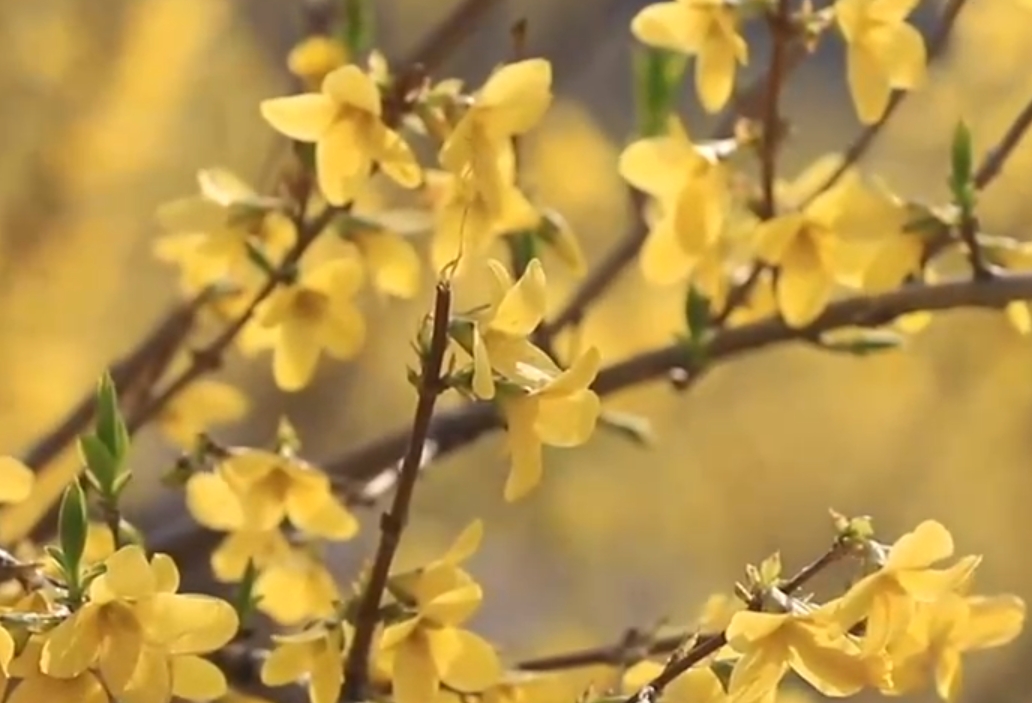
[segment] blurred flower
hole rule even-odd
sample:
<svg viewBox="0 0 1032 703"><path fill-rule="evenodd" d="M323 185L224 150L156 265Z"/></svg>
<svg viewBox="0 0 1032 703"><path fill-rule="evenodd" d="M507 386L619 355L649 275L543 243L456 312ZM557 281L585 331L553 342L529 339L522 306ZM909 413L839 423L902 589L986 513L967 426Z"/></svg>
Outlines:
<svg viewBox="0 0 1032 703"><path fill-rule="evenodd" d="M631 30L637 39L650 46L696 55L695 76L696 90L705 109L709 112L717 112L725 106L733 91L737 64L745 65L748 60L748 45L738 31L737 4L723 0L677 0L669 2L661 2L646 6L632 19Z"/></svg>
<svg viewBox="0 0 1032 703"><path fill-rule="evenodd" d="M414 188L420 184L422 177L419 165L411 150L398 133L381 122L381 98L375 82L357 66L345 65L329 73L322 82L321 92L270 99L261 102L261 114L275 129L294 140L316 144L316 167L319 184L324 196L332 205L343 205L352 200L371 175L374 162L389 177L404 187Z"/></svg>
<svg viewBox="0 0 1032 703"><path fill-rule="evenodd" d="M379 646L382 652L390 658L394 695L398 703L424 703L432 700L439 689L442 681L450 687L471 693L484 691L499 681L502 674L501 665L492 646L479 636L460 627L478 608L482 600L482 589L463 571L452 569L434 569L423 573L412 593L416 613L384 627Z"/></svg>
<svg viewBox="0 0 1032 703"><path fill-rule="evenodd" d="M313 35L305 38L293 47L287 56L287 65L290 72L301 80L307 90L317 91L322 82L329 73L349 62L348 50L340 40L324 35Z"/></svg>
<svg viewBox="0 0 1032 703"><path fill-rule="evenodd" d="M323 350L339 360L346 360L356 356L364 342L366 331L365 319L353 299L361 287L364 276L362 264L351 256L304 268L296 281L277 288L263 304L259 316L262 326L278 331L273 354L273 373L277 384L282 390L295 391L304 387L312 378L320 355Z"/></svg>
<svg viewBox="0 0 1032 703"><path fill-rule="evenodd" d="M340 599L340 593L333 575L328 570L323 561L312 552L312 546L291 548L286 554L272 560L262 569L255 582L255 596L259 598L257 608L280 624L293 625L308 619L327 617L333 614L336 604Z"/></svg>
<svg viewBox="0 0 1032 703"><path fill-rule="evenodd" d="M847 43L847 74L849 87L861 121L867 124L877 122L884 113L893 89L907 90L915 88L924 77L926 68L926 52L923 39L919 31L904 21L920 0L837 0L834 6L836 21Z"/></svg>
<svg viewBox="0 0 1032 703"><path fill-rule="evenodd" d="M646 280L661 285L677 282L695 273L708 280L707 269L713 270L713 254L721 258L718 244L727 226L731 195L725 169L713 156L691 142L682 125L674 120L667 135L634 141L620 154L619 169L621 176L633 186L656 199L659 209L642 250L640 261ZM716 270L723 278L723 266L716 260ZM705 291L711 295L717 291Z"/></svg>
<svg viewBox="0 0 1032 703"><path fill-rule="evenodd" d="M233 385L210 379L199 379L188 386L162 409L157 421L162 431L179 446L185 449L193 446L198 435L207 431L214 426L233 422L240 419L246 414L248 407L247 397Z"/></svg>
<svg viewBox="0 0 1032 703"><path fill-rule="evenodd" d="M249 561L259 572L272 564L290 557L291 547L281 529L278 527L270 530L253 530L241 529L230 532L212 553L211 562L213 573L217 579L223 582L239 582L245 575Z"/></svg>
<svg viewBox="0 0 1032 703"><path fill-rule="evenodd" d="M0 503L16 503L27 499L31 493L35 478L34 473L19 460L9 456L0 456Z"/></svg>
<svg viewBox="0 0 1032 703"><path fill-rule="evenodd" d="M329 625L318 625L290 635L272 635L275 647L270 655L262 664L261 681L268 686L283 686L302 681L306 681L310 703L337 703L344 678L342 661L345 644L350 637L350 624L335 624Z"/></svg>
<svg viewBox="0 0 1032 703"><path fill-rule="evenodd" d="M731 700L728 696L719 678L710 667L702 665L692 668L677 677L664 690L663 699L669 703L727 703ZM663 671L664 666L656 661L644 660L628 668L622 678L622 690L628 695L634 694L648 684Z"/></svg>
<svg viewBox="0 0 1032 703"><path fill-rule="evenodd" d="M19 679L16 689L6 698L7 703L38 703L43 700L49 703L110 703L107 693L95 674L87 670L75 676L59 678L44 674L40 668L41 655L44 639L40 636L34 636L29 639L24 648L11 663L10 675Z"/></svg>

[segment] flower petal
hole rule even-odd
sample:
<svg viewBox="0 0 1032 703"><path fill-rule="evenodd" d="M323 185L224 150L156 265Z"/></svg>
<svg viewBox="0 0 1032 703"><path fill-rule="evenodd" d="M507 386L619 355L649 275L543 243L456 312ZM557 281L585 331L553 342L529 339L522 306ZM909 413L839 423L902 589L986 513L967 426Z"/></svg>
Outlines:
<svg viewBox="0 0 1032 703"><path fill-rule="evenodd" d="M482 118L492 138L501 139L526 132L541 119L551 102L551 84L552 76L551 65L547 60L536 58L519 61L504 66L490 76L475 98L473 110L484 112Z"/></svg>
<svg viewBox="0 0 1032 703"><path fill-rule="evenodd" d="M210 701L218 699L227 694L228 687L226 677L216 665L200 657L191 655L174 656L171 661L172 691L174 696L193 701Z"/></svg>
<svg viewBox="0 0 1032 703"><path fill-rule="evenodd" d="M273 128L290 138L304 142L315 142L323 137L334 121L338 107L324 95L311 93L265 100L260 103L261 114Z"/></svg>
<svg viewBox="0 0 1032 703"><path fill-rule="evenodd" d="M502 668L496 652L490 643L472 632L451 628L450 633L456 640L456 652L441 675L442 680L450 686L465 692L478 692L483 691L498 683L502 675Z"/></svg>
<svg viewBox="0 0 1032 703"><path fill-rule="evenodd" d="M307 674L311 665L312 653L312 646L308 643L299 643L289 642L277 645L262 664L260 674L261 682L268 686L284 686L296 682Z"/></svg>
<svg viewBox="0 0 1032 703"><path fill-rule="evenodd" d="M636 14L631 23L631 31L638 40L650 46L694 54L699 48L698 33L694 30L697 24L697 17L685 2L659 2L646 6Z"/></svg>
<svg viewBox="0 0 1032 703"><path fill-rule="evenodd" d="M1010 642L1022 631L1027 607L1022 599L1012 594L992 597L975 596L967 599L969 610L969 617L966 625L957 638L957 646L962 650L986 649L1001 646Z"/></svg>
<svg viewBox="0 0 1032 703"><path fill-rule="evenodd" d="M439 678L426 640L420 636L405 640L398 648L395 655L392 676L394 696L397 703L425 703L432 700L439 687Z"/></svg>
<svg viewBox="0 0 1032 703"><path fill-rule="evenodd" d="M199 472L192 475L186 482L185 491L187 507L192 517L203 526L215 530L227 531L241 528L244 523L244 513L237 494L219 474L211 472Z"/></svg>
<svg viewBox="0 0 1032 703"><path fill-rule="evenodd" d="M942 524L933 520L925 520L912 531L899 538L892 546L885 566L886 570L916 569L925 568L952 555L954 548L952 536Z"/></svg>
<svg viewBox="0 0 1032 703"><path fill-rule="evenodd" d="M340 206L352 201L370 175L372 160L369 145L362 142L359 132L359 126L350 121L343 120L335 123L321 136L316 147L316 162L318 182L323 194L331 204Z"/></svg>
<svg viewBox="0 0 1032 703"><path fill-rule="evenodd" d="M503 402L502 407L507 426L507 444L512 458L512 462L504 491L506 501L512 502L524 496L540 482L543 471L541 442L535 430L535 422L538 401L533 398L517 398Z"/></svg>
<svg viewBox="0 0 1032 703"><path fill-rule="evenodd" d="M379 116L381 111L381 101L380 94L375 82L356 65L348 64L332 71L324 78L321 88L323 95L329 98L336 105L348 105L373 115Z"/></svg>
<svg viewBox="0 0 1032 703"><path fill-rule="evenodd" d="M546 280L540 260L532 259L522 277L506 293L499 304L490 322L490 329L512 336L525 337L532 333L544 316L547 304L546 295ZM496 261L492 260L488 263L493 267L502 266Z"/></svg>
<svg viewBox="0 0 1032 703"><path fill-rule="evenodd" d="M593 433L601 410L601 403L597 394L589 390L580 390L565 396L555 397L544 397L540 399L535 421L535 431L544 444L557 447L572 447L584 444Z"/></svg>
<svg viewBox="0 0 1032 703"><path fill-rule="evenodd" d="M320 327L311 321L292 318L284 321L280 328L279 337L274 351L273 372L278 387L287 391L298 391L309 383L315 371L321 351L319 335Z"/></svg>
<svg viewBox="0 0 1032 703"><path fill-rule="evenodd" d="M15 458L3 455L0 459L0 503L15 503L23 501L30 495L34 482L34 475L31 469Z"/></svg>

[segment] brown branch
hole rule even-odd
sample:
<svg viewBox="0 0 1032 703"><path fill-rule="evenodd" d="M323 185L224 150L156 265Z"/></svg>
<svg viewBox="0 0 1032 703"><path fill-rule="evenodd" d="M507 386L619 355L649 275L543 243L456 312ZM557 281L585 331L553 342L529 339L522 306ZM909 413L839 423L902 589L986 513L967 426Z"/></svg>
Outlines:
<svg viewBox="0 0 1032 703"><path fill-rule="evenodd" d="M365 700L369 674L369 661L374 633L379 622L380 605L388 580L392 563L406 525L411 502L423 458L423 449L428 438L435 405L438 397L445 387L441 376L444 359L448 344L448 330L451 301L450 281L442 280L437 283L430 342L421 359L421 372L417 403L406 454L402 464L397 487L390 510L382 515L380 539L368 581L362 594L355 620L355 632L345 664L345 686L343 701L353 703Z"/></svg>
<svg viewBox="0 0 1032 703"><path fill-rule="evenodd" d="M649 682L644 689L627 697L625 703L636 703L641 700L654 700L673 681L705 658L715 653L728 642L725 631L703 637L682 657L671 658L660 673ZM845 555L841 542L837 541L820 557L806 566L780 586L780 590L787 596L802 587L823 570ZM760 593L752 598L746 607L751 610L762 610L764 596Z"/></svg>
<svg viewBox="0 0 1032 703"><path fill-rule="evenodd" d="M911 93L897 90L891 96L885 112L879 120L863 129L844 151L842 162L808 198L808 202L837 183L853 165L865 155L890 119ZM950 0L928 44L927 60L930 64L943 53L948 43L948 39L967 0Z"/></svg>
<svg viewBox="0 0 1032 703"><path fill-rule="evenodd" d="M973 183L976 189L982 189L989 185L1002 171L1004 164L1024 138L1027 132L1032 126L1032 100L1030 100L1019 113L995 147L989 150L973 177Z"/></svg>
<svg viewBox="0 0 1032 703"><path fill-rule="evenodd" d="M791 6L789 0L779 0L775 12L769 15L767 23L772 40L771 54L767 76L763 114L762 140L760 146L760 161L762 200L759 216L763 219L772 218L776 211L775 190L778 147L781 141L780 98L787 74L786 65L788 47L793 38L794 34L790 21Z"/></svg>

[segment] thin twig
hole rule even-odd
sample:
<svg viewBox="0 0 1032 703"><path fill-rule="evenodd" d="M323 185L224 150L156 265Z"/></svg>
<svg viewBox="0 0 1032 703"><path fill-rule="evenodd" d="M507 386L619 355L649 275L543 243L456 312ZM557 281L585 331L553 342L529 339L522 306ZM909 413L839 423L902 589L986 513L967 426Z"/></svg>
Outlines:
<svg viewBox="0 0 1032 703"><path fill-rule="evenodd" d="M1024 138L1027 132L1032 126L1032 100L1030 100L1019 113L995 147L989 150L973 177L973 183L976 189L982 189L991 183L1002 171L1004 165L1014 151Z"/></svg>
<svg viewBox="0 0 1032 703"><path fill-rule="evenodd" d="M865 155L890 119L907 98L910 92L897 90L891 96L885 112L878 121L865 127L849 145L844 152L842 162L806 200L804 205L820 194L833 186ZM942 54L948 44L948 39L967 0L950 0L928 44L927 59L929 65Z"/></svg>
<svg viewBox="0 0 1032 703"><path fill-rule="evenodd" d="M771 55L767 76L763 116L762 140L760 146L760 163L762 199L759 215L763 219L768 219L774 216L776 209L775 190L778 147L781 141L780 99L786 76L785 70L788 48L794 36L790 20L791 0L778 0L776 11L768 16L767 22L772 41Z"/></svg>
<svg viewBox="0 0 1032 703"><path fill-rule="evenodd" d="M390 510L381 516L380 537L367 585L362 594L355 621L355 632L346 661L344 701L351 703L365 700L369 673L369 661L374 633L379 621L380 604L387 584L392 563L406 525L411 502L423 457L423 449L428 437L435 404L444 387L441 376L444 359L448 344L448 330L451 301L450 281L442 280L437 283L430 341L421 361L421 373L417 403L406 455L403 461L397 487Z"/></svg>
<svg viewBox="0 0 1032 703"><path fill-rule="evenodd" d="M725 631L702 637L684 656L670 659L661 672L645 686L653 695L648 700L661 693L671 683L702 660L718 651L728 642ZM789 595L803 586L818 574L846 554L837 540L822 556L802 569L794 576L787 580L780 588L785 595ZM751 599L747 607L751 610L760 610L763 605L763 594L759 593ZM625 703L636 703L641 699L639 691L626 698Z"/></svg>

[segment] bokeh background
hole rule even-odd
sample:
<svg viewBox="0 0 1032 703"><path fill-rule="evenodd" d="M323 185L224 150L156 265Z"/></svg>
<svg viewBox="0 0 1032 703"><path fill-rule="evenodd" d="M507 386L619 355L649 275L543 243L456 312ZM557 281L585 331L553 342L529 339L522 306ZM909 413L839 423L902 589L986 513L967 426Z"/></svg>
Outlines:
<svg viewBox="0 0 1032 703"><path fill-rule="evenodd" d="M472 565L489 594L477 624L513 657L614 641L627 626L691 619L709 594L727 590L747 564L779 549L790 569L817 554L830 539L828 508L871 516L889 541L924 518L937 518L953 529L960 553L984 553L979 590L1012 591L1031 599L1032 469L1032 344L991 311L944 313L904 350L856 360L789 345L720 366L686 394L659 383L610 398L606 407L639 414L650 422L657 441L649 448L602 431L581 450L548 452L546 482L531 498L511 506L500 500L506 462L495 434L435 465L420 485L406 548L407 558L441 549L473 516L487 516L487 541ZM276 140L257 115L258 100L291 90L283 58L300 32L299 2L284 0L39 0L0 3L0 449L17 455L89 388L108 361L130 347L177 300L174 272L153 259L154 209L168 199L194 192L196 169L221 164L257 182L266 177ZM526 145L527 180L569 220L593 262L630 227L626 195L615 169L618 152L634 130L629 23L641 0L511 0L499 3L453 53L441 72L478 83L504 54L512 21L529 19L529 51L554 63L557 103ZM971 124L978 149L989 147L1032 93L1032 12L1015 0L971 0L923 90L909 99L864 162L906 196L943 199L949 134L960 116ZM222 376L246 390L255 409L246 420L215 435L228 443L265 443L282 413L299 427L308 456L322 460L408 422L413 398L404 374L409 340L429 298L406 302L370 299L371 337L359 360L349 365L323 363L314 386L294 396L275 391L267 358L231 361ZM791 80L784 105L795 131L782 163L786 177L853 136L858 128L845 92L841 43L832 36ZM611 361L668 341L681 327L682 289L648 287L632 266L587 318L584 333ZM997 233L1026 238L1031 213L1032 142L1017 151L984 199L984 227ZM1028 698L1032 634L1006 649L973 656L965 699L1001 702ZM135 508L144 528L159 527L182 509L179 498L154 480L176 454L160 436L147 431L137 446ZM442 0L378 0L379 45L389 58L404 56L455 3ZM368 553L376 522L367 513L362 536L335 551L334 566L346 580ZM693 132L704 135L711 120L686 99L683 111ZM576 282L558 269L551 278L557 306ZM762 68L764 38L758 35L743 83ZM923 29L934 25L939 4L926 0L917 15ZM205 553L198 547L195 579L205 574Z"/></svg>

